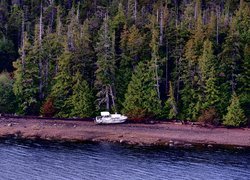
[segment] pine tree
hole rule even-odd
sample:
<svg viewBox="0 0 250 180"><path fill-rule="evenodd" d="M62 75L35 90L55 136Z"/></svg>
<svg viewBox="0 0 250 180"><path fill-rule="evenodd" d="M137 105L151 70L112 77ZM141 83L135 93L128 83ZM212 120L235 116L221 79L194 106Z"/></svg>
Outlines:
<svg viewBox="0 0 250 180"><path fill-rule="evenodd" d="M199 65L201 80L200 85L202 86L203 92L203 98L204 96L202 108L205 109L212 108L212 107L218 110L217 108L220 103L220 97L219 90L217 84L218 79L216 78L217 76L217 72L215 68L216 68L217 64L216 57L214 56L212 42L208 40L207 39L204 43L203 48L203 52L199 60Z"/></svg>
<svg viewBox="0 0 250 180"><path fill-rule="evenodd" d="M24 33L24 37L23 42L21 53L21 58L19 59L13 64L16 69L15 74L14 92L17 98L19 107L18 113L23 114L32 114L32 113L36 114L39 112L38 95L38 65L37 67L38 62L35 55L35 50L31 50L31 45L27 37L27 33Z"/></svg>
<svg viewBox="0 0 250 180"><path fill-rule="evenodd" d="M129 30L127 26L128 25L124 25L123 30L121 34L120 46L121 52L119 59L120 59L120 63L118 63L118 65L116 77L117 100L119 108L121 108L124 101L125 95L129 82L130 82L133 70L136 66L138 63L140 58L140 54L143 48L142 47L144 38L137 27L133 25Z"/></svg>
<svg viewBox="0 0 250 180"><path fill-rule="evenodd" d="M95 71L96 77L95 86L98 92L97 91L98 103L98 109L102 109L102 105L105 104L105 108L106 110L110 110L111 106L114 110L115 108L115 99L114 95L115 89L114 91L115 73L115 62L114 41L114 35L113 37L111 30L110 32L109 19L107 15L106 16L99 32L99 35L97 44L96 48L97 56L97 68L96 73ZM110 103L110 100L112 100L112 103Z"/></svg>
<svg viewBox="0 0 250 180"><path fill-rule="evenodd" d="M235 18L234 16L233 20L236 25L236 28L239 33L240 38L242 43L245 45L245 44L249 44L250 38L250 30L249 32L250 27L250 23L249 19L250 17L250 11L249 2L247 2L244 0L240 0L240 4L238 9L235 13Z"/></svg>
<svg viewBox="0 0 250 180"><path fill-rule="evenodd" d="M171 81L169 84L169 93L168 98L165 104L165 109L167 112L166 111L167 117L167 118L171 119L176 118L176 117L178 113L177 105L174 94L174 89Z"/></svg>
<svg viewBox="0 0 250 180"><path fill-rule="evenodd" d="M132 26L132 27L128 29L125 25L124 30L121 36L121 42L122 56L122 60L120 61L125 61L121 63L131 64L134 69L140 58L140 53L141 53L143 49L144 37L143 35L135 25Z"/></svg>
<svg viewBox="0 0 250 180"><path fill-rule="evenodd" d="M201 55L202 55L204 35L204 30L202 20L201 8L199 0L197 0L195 8L195 16L196 20L195 29L192 36L191 37L187 42L185 46L185 54L184 52L185 59L182 63L183 72L182 77L181 76L184 85L183 89L181 91L181 98L183 106L182 110L182 116L185 118L189 119L196 120L200 112L202 107L203 91L201 84L202 81L199 70L199 60Z"/></svg>
<svg viewBox="0 0 250 180"><path fill-rule="evenodd" d="M126 18L123 7L122 3L119 3L117 15L116 13L116 17L115 15L112 22L112 25L113 29L119 29L123 27L126 23Z"/></svg>
<svg viewBox="0 0 250 180"><path fill-rule="evenodd" d="M224 119L223 124L226 126L231 126L238 127L246 124L246 118L243 111L240 106L240 102L239 99L236 94L233 94L231 99L231 103L229 107L228 105L227 111L228 111L226 115L222 118Z"/></svg>
<svg viewBox="0 0 250 180"><path fill-rule="evenodd" d="M52 87L50 97L54 100L54 104L57 112L56 116L61 117L69 117L70 111L70 106L66 101L69 96L72 95L72 88L73 84L72 80L72 76L69 66L70 68L69 64L72 58L72 54L67 50L65 50L63 54L60 57L58 61L59 62L58 67L58 72L55 78L55 82L53 86Z"/></svg>
<svg viewBox="0 0 250 180"><path fill-rule="evenodd" d="M150 25L149 25L151 29L151 40L150 44L151 50L151 60L155 67L155 84L157 91L158 97L160 100L160 87L159 80L160 82L159 73L159 58L160 60L159 53L159 30L156 23L156 18L155 16L151 16L150 21L151 19Z"/></svg>
<svg viewBox="0 0 250 180"><path fill-rule="evenodd" d="M248 119L250 118L250 81L250 45L247 45L244 50L244 61L242 65L242 69L237 79L239 83L238 84L238 89L237 91L239 95L242 107L243 108Z"/></svg>
<svg viewBox="0 0 250 180"><path fill-rule="evenodd" d="M204 41L203 48L203 52L199 59L199 66L201 79L202 83L205 83L208 78L215 75L216 71L215 72L215 68L217 65L216 58L213 51L213 47L212 42L207 39L207 40Z"/></svg>
<svg viewBox="0 0 250 180"><path fill-rule="evenodd" d="M68 103L71 108L70 115L68 116L73 117L79 117L83 118L86 117L90 117L92 116L94 111L94 107L93 105L94 99L92 93L86 80L83 79L80 73L81 72L77 72L75 76L73 77L73 81L72 94L67 100L67 105Z"/></svg>
<svg viewBox="0 0 250 180"><path fill-rule="evenodd" d="M49 96L52 86L54 83L54 79L58 72L58 60L61 55L62 55L63 51L63 46L64 36L58 37L57 34L53 33L51 34L47 34L43 39L43 46L41 54L44 64L44 70L43 68L44 78L44 87L43 91L44 95L44 99L45 99Z"/></svg>
<svg viewBox="0 0 250 180"><path fill-rule="evenodd" d="M237 31L235 22L232 22L229 32L228 36L227 36L225 41L223 45L223 49L220 55L221 59L220 65L222 73L225 75L225 80L230 86L231 84L231 92L233 92L236 90L237 80L236 78L239 71L240 65L242 62L242 44L240 43L240 39L239 32Z"/></svg>
<svg viewBox="0 0 250 180"><path fill-rule="evenodd" d="M73 41L75 41L75 48L71 65L72 69L73 72L77 72L79 71L83 76L86 81L93 86L94 84L94 78L93 80L94 74L94 49L92 46L92 41L89 27L89 23L90 23L88 19L86 19L80 29L80 31L78 35L79 37Z"/></svg>
<svg viewBox="0 0 250 180"><path fill-rule="evenodd" d="M205 96L203 104L203 109L207 109L213 107L214 107L214 108L219 106L220 102L220 95L219 91L218 86L216 83L216 79L215 76L210 76L206 82L205 87ZM211 69L212 72L214 72L214 69Z"/></svg>
<svg viewBox="0 0 250 180"><path fill-rule="evenodd" d="M161 108L161 102L159 98L158 99L157 91L155 87L154 76L154 67L149 63L144 63L140 62L136 68L135 71L132 76L132 79L129 84L128 87L127 93L125 95L124 109L123 112L132 118L138 118L150 116L154 116L159 115Z"/></svg>

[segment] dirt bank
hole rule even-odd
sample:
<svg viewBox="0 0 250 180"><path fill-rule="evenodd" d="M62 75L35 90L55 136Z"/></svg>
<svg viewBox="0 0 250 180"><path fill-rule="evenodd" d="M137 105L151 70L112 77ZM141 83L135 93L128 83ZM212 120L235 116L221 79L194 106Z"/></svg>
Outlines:
<svg viewBox="0 0 250 180"><path fill-rule="evenodd" d="M191 125L185 125L170 123L144 124L128 124L106 125L95 125L94 122L88 121L77 121L57 120L35 119L26 119L24 118L20 119L0 117L0 138L15 137L26 139L36 139L61 141L80 142L90 141L95 142L105 141L139 145L153 145L176 146L181 146L190 147L199 145L207 147L222 145L240 147L250 147L250 128L238 129L216 128L207 128Z"/></svg>

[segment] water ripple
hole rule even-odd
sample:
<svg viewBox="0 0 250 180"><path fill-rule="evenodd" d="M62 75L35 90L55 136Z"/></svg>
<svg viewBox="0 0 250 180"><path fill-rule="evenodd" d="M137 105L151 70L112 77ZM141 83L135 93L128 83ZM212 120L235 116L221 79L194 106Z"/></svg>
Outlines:
<svg viewBox="0 0 250 180"><path fill-rule="evenodd" d="M82 145L72 144L55 144L29 143L7 141L0 143L0 180L76 180L81 179L92 180L126 180L130 179L135 180L143 180L147 179L154 180L168 179L195 180L205 180L209 179L218 180L250 180L250 152L246 150L228 151L230 150L207 150L163 149L141 148L135 148L105 143L97 144L86 144Z"/></svg>

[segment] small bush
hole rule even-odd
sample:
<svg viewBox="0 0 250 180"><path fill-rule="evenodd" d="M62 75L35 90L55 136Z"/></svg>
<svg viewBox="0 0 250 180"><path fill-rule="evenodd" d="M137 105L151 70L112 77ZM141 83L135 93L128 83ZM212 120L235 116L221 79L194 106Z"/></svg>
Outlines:
<svg viewBox="0 0 250 180"><path fill-rule="evenodd" d="M141 109L137 108L138 109L131 110L130 112L126 113L126 114L130 120L130 121L135 122L143 122L152 117L152 113L150 116L149 112L148 114L145 109Z"/></svg>
<svg viewBox="0 0 250 180"><path fill-rule="evenodd" d="M54 116L56 111L55 112L54 102L53 104L53 99L49 98L50 99L46 99L48 100L42 105L41 110L41 115L45 117L52 117Z"/></svg>
<svg viewBox="0 0 250 180"><path fill-rule="evenodd" d="M202 113L198 119L198 121L205 124L218 125L219 123L218 113L217 112L215 108L208 108L210 109L203 110Z"/></svg>

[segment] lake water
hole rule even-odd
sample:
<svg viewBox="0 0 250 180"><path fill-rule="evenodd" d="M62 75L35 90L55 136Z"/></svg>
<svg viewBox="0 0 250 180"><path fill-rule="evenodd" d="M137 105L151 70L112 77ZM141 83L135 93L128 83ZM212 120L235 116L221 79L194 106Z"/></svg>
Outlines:
<svg viewBox="0 0 250 180"><path fill-rule="evenodd" d="M147 179L152 180L161 179L200 180L250 180L250 150L241 150L189 149L161 149L151 148L131 147L115 144L102 143L96 144L55 144L27 142L22 142L10 140L0 140L0 180L75 180L79 179L94 180L143 180Z"/></svg>

